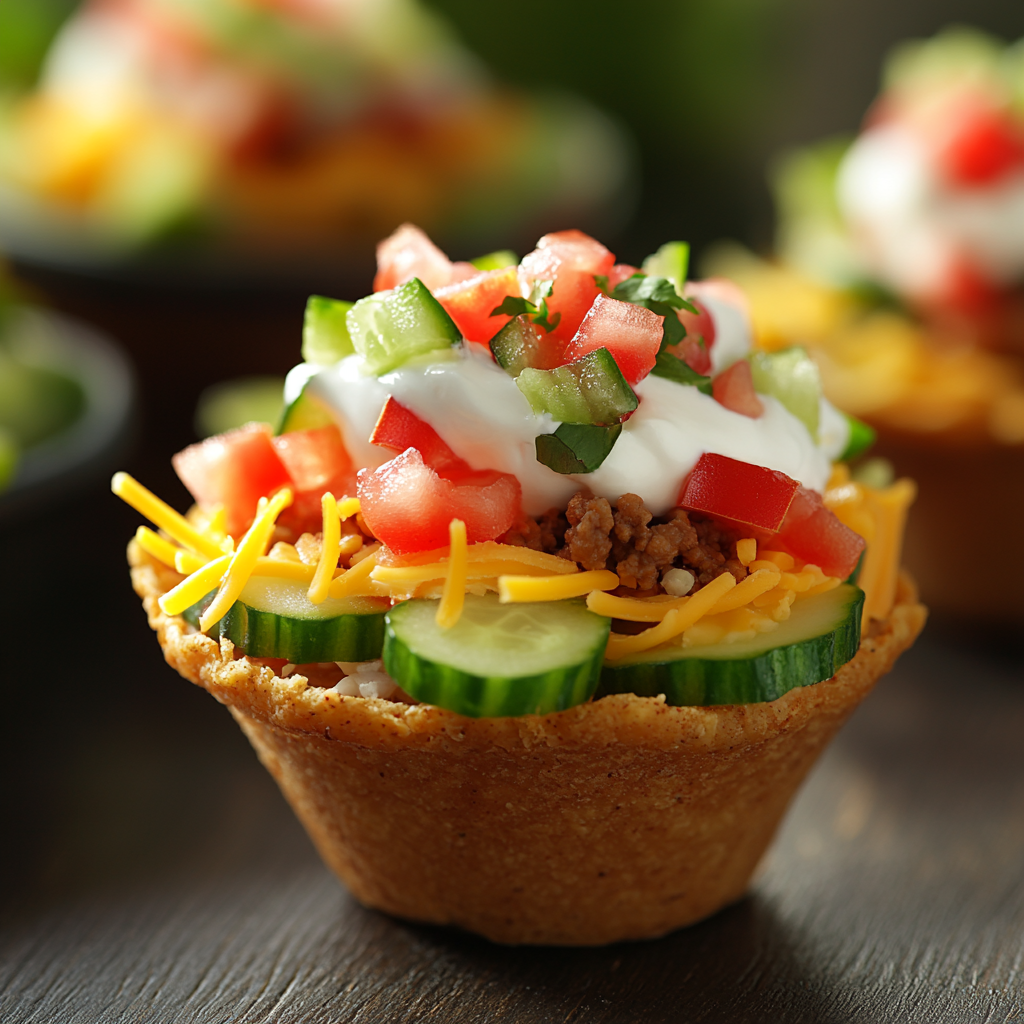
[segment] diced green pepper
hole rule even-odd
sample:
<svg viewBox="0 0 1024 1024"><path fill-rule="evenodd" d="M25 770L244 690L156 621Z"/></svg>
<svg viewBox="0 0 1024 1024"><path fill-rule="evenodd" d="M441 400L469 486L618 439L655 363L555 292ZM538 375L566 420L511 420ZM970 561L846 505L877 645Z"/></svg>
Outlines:
<svg viewBox="0 0 1024 1024"><path fill-rule="evenodd" d="M751 353L748 358L751 368L754 387L757 392L774 397L791 413L806 426L812 438L817 441L819 432L820 402L822 390L818 368L802 347L797 346L773 353L759 352Z"/></svg>

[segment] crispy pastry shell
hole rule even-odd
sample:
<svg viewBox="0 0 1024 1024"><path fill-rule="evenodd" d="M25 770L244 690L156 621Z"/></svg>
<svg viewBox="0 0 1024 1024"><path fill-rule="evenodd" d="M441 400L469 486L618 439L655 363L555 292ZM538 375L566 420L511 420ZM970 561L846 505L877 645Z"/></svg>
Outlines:
<svg viewBox="0 0 1024 1024"><path fill-rule="evenodd" d="M294 675L285 679L159 610L157 598L181 578L152 560L133 541L129 548L132 578L169 664L228 707L297 814L323 858L362 903L407 919L458 926L503 943L587 945L654 937L702 919L741 896L802 779L846 718L919 633L927 616L909 579L902 578L895 610L833 679L790 692L772 703L713 707L672 707L659 699L617 694L554 715L471 719L432 706L341 696Z"/></svg>

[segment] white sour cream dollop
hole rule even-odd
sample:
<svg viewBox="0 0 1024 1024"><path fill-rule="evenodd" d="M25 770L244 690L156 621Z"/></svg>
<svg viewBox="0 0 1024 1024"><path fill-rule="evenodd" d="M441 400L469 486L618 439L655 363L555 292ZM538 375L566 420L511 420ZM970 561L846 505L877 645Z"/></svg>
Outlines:
<svg viewBox="0 0 1024 1024"><path fill-rule="evenodd" d="M537 515L552 507L563 507L582 486L613 501L626 492L638 494L654 515L663 515L676 505L682 481L706 451L784 472L814 490L823 491L830 473L830 462L846 444L845 420L823 401L822 444L815 444L805 426L772 397L760 396L766 412L756 420L731 411L695 388L656 376L648 376L634 387L640 406L626 423L611 453L595 473L561 476L536 460L535 437L555 430L558 424L546 415L536 415L516 385L481 346L467 345L402 367L379 378L365 373L361 356L351 356L330 367L297 366L287 377L285 401L294 401L308 380L309 391L332 409L352 457L358 466L377 467L393 457L393 453L370 444L368 438L389 395L432 426L457 455L477 469L492 469L516 475L522 486L524 511ZM730 362L749 351L750 339L731 337L743 328L738 318L730 327L723 349Z"/></svg>

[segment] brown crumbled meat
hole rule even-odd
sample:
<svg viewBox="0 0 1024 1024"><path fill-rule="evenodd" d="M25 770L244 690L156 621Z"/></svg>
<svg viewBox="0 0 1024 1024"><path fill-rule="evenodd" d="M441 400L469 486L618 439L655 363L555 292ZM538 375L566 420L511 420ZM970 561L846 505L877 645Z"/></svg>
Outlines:
<svg viewBox="0 0 1024 1024"><path fill-rule="evenodd" d="M307 565L315 565L319 562L322 546L322 533L303 533L295 543L295 547L301 561Z"/></svg>
<svg viewBox="0 0 1024 1024"><path fill-rule="evenodd" d="M565 533L568 525L564 514L555 507L536 518L524 515L509 531L498 540L503 543L525 547L548 553L557 553L563 546Z"/></svg>
<svg viewBox="0 0 1024 1024"><path fill-rule="evenodd" d="M565 516L569 528L564 533L564 547L556 553L576 561L583 569L613 568L627 593L660 593L659 579L664 571L675 566L689 569L695 576L696 590L726 571L731 572L739 582L748 572L735 556L735 535L710 521L690 519L686 511L678 507L656 521L637 494L621 495L614 508L607 500L581 490L570 500ZM540 544L542 536L549 544L557 538L558 531L545 532L544 523L552 521L553 510L537 521L527 516L503 540L543 550L556 550Z"/></svg>
<svg viewBox="0 0 1024 1024"><path fill-rule="evenodd" d="M612 546L610 534L614 526L614 520L610 503L605 498L596 498L580 491L570 500L566 513L569 527L565 535L565 545L571 558L587 570L605 569Z"/></svg>

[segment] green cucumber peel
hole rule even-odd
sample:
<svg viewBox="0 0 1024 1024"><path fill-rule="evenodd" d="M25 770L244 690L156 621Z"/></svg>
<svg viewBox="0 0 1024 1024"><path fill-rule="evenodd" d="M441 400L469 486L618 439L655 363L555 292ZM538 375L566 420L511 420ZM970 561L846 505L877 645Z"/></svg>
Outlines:
<svg viewBox="0 0 1024 1024"><path fill-rule="evenodd" d="M529 318L524 315L518 315L508 322L489 342L489 347L497 363L512 377L517 377L522 370L528 367L535 367L540 357L540 337Z"/></svg>
<svg viewBox="0 0 1024 1024"><path fill-rule="evenodd" d="M604 666L597 696L625 692L654 697L663 694L669 705L698 706L757 703L776 700L790 690L830 679L842 665L853 659L859 648L864 594L856 586L845 584L825 593L796 600L789 618L770 632L734 642L697 646L665 645Z"/></svg>
<svg viewBox="0 0 1024 1024"><path fill-rule="evenodd" d="M499 250L470 260L471 264L477 269L483 272L504 269L518 264L519 260L515 252L508 250Z"/></svg>
<svg viewBox="0 0 1024 1024"><path fill-rule="evenodd" d="M304 314L302 342L302 357L304 362L325 366L332 365L356 351L349 333L346 316L355 303L314 295L308 298Z"/></svg>
<svg viewBox="0 0 1024 1024"><path fill-rule="evenodd" d="M417 277L393 289L379 292L358 300L347 313L346 323L355 351L363 357L368 372L380 376L395 369L416 357L443 350L448 350L461 341L461 333L445 310Z"/></svg>
<svg viewBox="0 0 1024 1024"><path fill-rule="evenodd" d="M415 599L397 604L388 613L383 652L384 668L409 696L463 715L475 717L517 716L561 711L589 700L598 682L611 620L590 612L582 600L500 604L496 595L467 595L458 623L446 630L436 624L436 600Z"/></svg>
<svg viewBox="0 0 1024 1024"><path fill-rule="evenodd" d="M839 461L848 461L863 454L873 446L877 437L877 433L873 427L853 416L843 413L849 427L849 438L843 453L839 456Z"/></svg>
<svg viewBox="0 0 1024 1024"><path fill-rule="evenodd" d="M695 386L698 390L707 395L712 395L712 379L699 373L691 368L686 362L666 351L662 351L657 356L655 366L651 371L652 375L663 377L681 384Z"/></svg>
<svg viewBox="0 0 1024 1024"><path fill-rule="evenodd" d="M803 347L795 346L776 352L752 352L747 358L751 368L754 388L757 392L776 398L787 410L804 424L814 442L818 441L822 389L819 370Z"/></svg>
<svg viewBox="0 0 1024 1024"><path fill-rule="evenodd" d="M575 424L563 423L551 434L538 435L535 442L537 460L556 472L566 475L590 473L598 469L610 453L622 429L620 424L605 426L589 424Z"/></svg>
<svg viewBox="0 0 1024 1024"><path fill-rule="evenodd" d="M536 413L547 413L556 421L575 424L615 424L638 407L638 400L607 349L600 348L571 363L547 371L526 366L516 378L516 384Z"/></svg>
<svg viewBox="0 0 1024 1024"><path fill-rule="evenodd" d="M648 275L666 278L671 281L678 295L682 296L685 283L687 279L690 250L688 243L680 241L666 242L654 253L645 258L641 269Z"/></svg>
<svg viewBox="0 0 1024 1024"><path fill-rule="evenodd" d="M536 281L529 298L514 296L506 296L502 303L491 311L490 316L506 315L514 317L524 315L528 317L537 325L549 333L557 327L562 315L557 312L552 318L546 300L552 294L554 282L549 280Z"/></svg>
<svg viewBox="0 0 1024 1024"><path fill-rule="evenodd" d="M275 434L279 435L297 431L318 429L332 425L335 421L328 407L311 393L312 378L305 385L297 398L284 409Z"/></svg>
<svg viewBox="0 0 1024 1024"><path fill-rule="evenodd" d="M313 605L306 596L307 584L269 577L253 577L247 583L238 599L219 622L208 631L208 636L230 639L239 650L252 657L283 658L294 664L339 661L369 661L380 657L383 644L387 601L371 598L326 599L321 605ZM217 593L212 591L181 614L197 629L202 615Z"/></svg>

